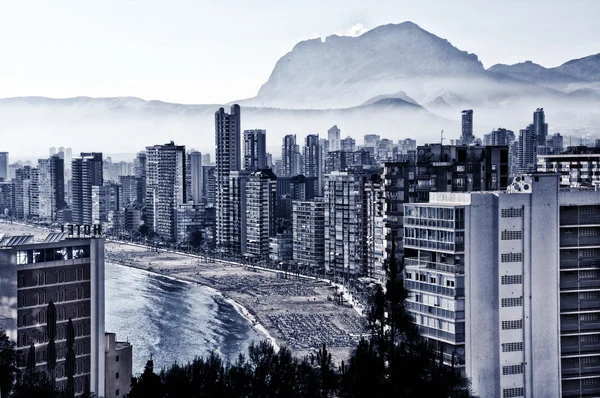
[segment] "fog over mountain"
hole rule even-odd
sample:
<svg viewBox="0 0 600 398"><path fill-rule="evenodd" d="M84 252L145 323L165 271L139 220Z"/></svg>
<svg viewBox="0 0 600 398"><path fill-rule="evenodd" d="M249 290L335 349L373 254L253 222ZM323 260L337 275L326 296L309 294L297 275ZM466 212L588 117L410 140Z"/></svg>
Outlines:
<svg viewBox="0 0 600 398"><path fill-rule="evenodd" d="M531 123L532 111L544 106L551 133L560 132L566 136L596 136L600 131L600 54L569 61L555 68L547 68L529 61L512 65L494 65L486 70L476 55L456 48L448 41L424 30L412 22L377 27L357 37L336 36L302 41L276 63L269 79L262 86L254 98L237 101L242 107L242 129L266 128L268 149L279 157L282 135L296 133L300 142L306 134L319 133L325 135L328 128L335 124L342 128L342 136L351 135L360 140L364 134L377 133L395 140L408 137L416 138L419 143L438 141L443 128L445 138L458 138L460 131L460 110L474 108L475 135L481 136L497 126L517 130ZM135 97L50 99L41 97L0 99L0 135L3 139L2 148L18 156L45 155L49 146L72 146L74 151L97 150L108 152L137 152L147 146L172 140L203 151L214 152L214 113L221 104L188 105L144 100ZM20 140L23 136L36 138L28 141Z"/></svg>

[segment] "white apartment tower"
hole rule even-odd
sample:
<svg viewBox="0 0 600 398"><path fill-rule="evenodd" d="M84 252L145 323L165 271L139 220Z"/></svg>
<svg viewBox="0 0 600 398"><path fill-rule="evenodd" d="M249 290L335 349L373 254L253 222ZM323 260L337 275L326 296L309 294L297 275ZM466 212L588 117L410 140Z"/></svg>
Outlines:
<svg viewBox="0 0 600 398"><path fill-rule="evenodd" d="M429 204L405 204L404 225L405 276L407 287L412 291L409 307L423 333L444 355L444 362L449 363L453 356L472 384L474 394L483 397L548 397L561 395L561 380L559 306L559 193L558 176L551 174L535 174L517 177L507 192L431 193Z"/></svg>

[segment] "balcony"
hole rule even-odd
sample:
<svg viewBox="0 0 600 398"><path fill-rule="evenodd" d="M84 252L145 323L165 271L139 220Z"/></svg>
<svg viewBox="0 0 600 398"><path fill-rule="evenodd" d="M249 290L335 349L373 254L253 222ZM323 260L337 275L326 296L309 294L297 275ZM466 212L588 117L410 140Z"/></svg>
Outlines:
<svg viewBox="0 0 600 398"><path fill-rule="evenodd" d="M448 273L455 274L464 275L464 265L457 265L442 263L431 262L423 260L416 258L405 258L405 266L413 268L435 270Z"/></svg>

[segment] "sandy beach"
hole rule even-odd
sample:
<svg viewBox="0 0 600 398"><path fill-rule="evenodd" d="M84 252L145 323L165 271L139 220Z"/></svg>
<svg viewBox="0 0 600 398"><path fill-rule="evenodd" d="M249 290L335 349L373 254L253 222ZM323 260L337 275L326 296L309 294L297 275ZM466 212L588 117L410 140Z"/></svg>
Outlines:
<svg viewBox="0 0 600 398"><path fill-rule="evenodd" d="M250 268L246 266L179 253L160 251L153 251L146 247L118 242L106 241L105 262L139 268L181 280L204 285L213 288L221 294L260 332L276 346L288 346L296 356L310 355L326 343L334 361L338 363L347 358L350 352L364 331L364 320L349 304L339 305L332 298L337 289L325 281L294 277L284 278L283 274ZM18 235L31 234L43 239L47 234L47 230L19 224L0 223L0 234Z"/></svg>

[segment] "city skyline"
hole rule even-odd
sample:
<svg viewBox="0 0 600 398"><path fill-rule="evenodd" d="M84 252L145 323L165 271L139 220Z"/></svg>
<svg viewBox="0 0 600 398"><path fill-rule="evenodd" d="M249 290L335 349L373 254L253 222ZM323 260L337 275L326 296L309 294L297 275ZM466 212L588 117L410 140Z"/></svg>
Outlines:
<svg viewBox="0 0 600 398"><path fill-rule="evenodd" d="M301 40L332 35L355 36L381 25L411 21L449 41L462 50L477 54L486 68L498 63L513 64L529 60L547 67L557 66L569 60L598 53L596 37L600 36L600 28L587 16L600 13L600 4L583 1L566 4L561 2L536 1L536 14L554 29L537 29L529 23L531 4L512 0L500 3L483 3L471 0L442 4L432 1L416 3L379 1L377 6L365 8L363 3L334 1L319 5L319 14L314 13L315 1L300 3L281 3L263 0L252 9L236 4L226 9L212 4L187 1L177 5L141 0L75 4L65 1L4 2L0 7L0 35L12 39L0 42L7 61L0 65L0 98L23 96L45 96L54 98L136 96L141 98L191 104L226 103L254 96L269 76L276 61ZM221 73L228 75L232 84L224 86L212 77ZM250 57L254 60L241 67L237 60ZM224 62L206 62L206 53ZM231 24L217 23L227 17Z"/></svg>

